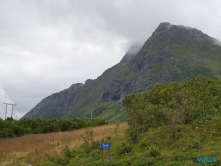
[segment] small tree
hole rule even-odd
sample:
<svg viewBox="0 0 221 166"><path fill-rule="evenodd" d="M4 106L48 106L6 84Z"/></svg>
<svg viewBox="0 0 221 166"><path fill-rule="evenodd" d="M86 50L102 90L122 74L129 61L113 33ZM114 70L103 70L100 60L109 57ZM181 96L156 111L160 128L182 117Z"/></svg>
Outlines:
<svg viewBox="0 0 221 166"><path fill-rule="evenodd" d="M87 154L89 154L92 150L96 148L97 145L95 140L94 139L94 135L93 128L88 128L85 130L86 136L82 136L84 143L83 142L82 146Z"/></svg>

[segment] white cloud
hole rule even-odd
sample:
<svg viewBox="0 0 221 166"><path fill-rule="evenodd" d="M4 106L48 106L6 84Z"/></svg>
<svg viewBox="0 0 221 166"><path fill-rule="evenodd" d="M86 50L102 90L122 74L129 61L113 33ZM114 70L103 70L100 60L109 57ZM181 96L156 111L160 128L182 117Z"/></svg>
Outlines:
<svg viewBox="0 0 221 166"><path fill-rule="evenodd" d="M10 105L7 105L7 112L6 109L6 104L4 104L2 103L12 104L13 102L5 92L1 86L0 87L0 102L2 106L0 108L0 118L5 119L5 117L9 117L7 116L12 117L10 116L11 110Z"/></svg>
<svg viewBox="0 0 221 166"><path fill-rule="evenodd" d="M129 0L114 0L110 1L106 0L101 1L91 0L65 0L61 1L57 0L40 0L36 1L18 0L0 1L0 80L3 86L2 93L7 93L14 102L19 103L16 107L18 116L28 111L36 105L40 100L49 95L67 88L73 83L82 82L89 78L95 79L106 69L112 66L120 61L130 44L134 42L144 42L153 32L160 22L168 22L175 24L187 26L199 29L215 38L221 39L221 13L219 9L221 2L217 0L207 1L198 1L170 0L166 1L162 0L139 0L135 1Z"/></svg>

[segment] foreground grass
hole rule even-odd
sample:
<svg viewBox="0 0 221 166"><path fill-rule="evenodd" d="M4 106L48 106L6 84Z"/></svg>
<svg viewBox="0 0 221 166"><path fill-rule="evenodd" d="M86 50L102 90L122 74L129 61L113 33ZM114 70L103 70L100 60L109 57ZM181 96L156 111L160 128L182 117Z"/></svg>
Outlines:
<svg viewBox="0 0 221 166"><path fill-rule="evenodd" d="M206 165L221 166L221 119L215 119L217 120L212 120L200 125L198 124L193 124L177 126L177 132L173 133L171 127L167 126L164 127L151 129L146 133L141 134L138 143L132 144L126 141L126 137L122 135L118 137L113 137L109 140L112 144L111 153L112 158L113 166L146 166L150 165L159 166L197 166ZM91 151L88 156L84 156L79 153L71 158L68 166L78 165L97 166L101 166L101 156L98 148ZM209 157L216 158L216 161L210 162L199 162L197 157ZM107 150L103 150L105 151L105 165L109 165L108 161L108 157ZM104 141L108 141L108 139L110 138L105 138Z"/></svg>
<svg viewBox="0 0 221 166"><path fill-rule="evenodd" d="M125 134L125 130L129 127L126 123L121 123L118 129L116 125L107 125L93 128L94 138L97 143L102 142L111 142L111 154L113 166L146 166L150 165L159 166L195 166L206 165L221 166L221 119L215 119L202 124L193 124L177 126L177 129L175 133L172 132L172 128L168 126L157 128L149 129L149 131L140 135L138 143L133 144L129 143ZM81 136L88 137L85 134L85 129L69 132L33 135L29 135L18 138L0 140L1 145L0 150L0 165L16 166L17 165L28 165L28 163L39 166L55 166L59 165L78 166L101 166L101 155L100 153L99 144L87 152L82 145L84 142ZM217 160L214 162L202 163L198 161L198 156L215 156ZM108 156L108 150L104 149L104 157L105 165L109 165Z"/></svg>
<svg viewBox="0 0 221 166"><path fill-rule="evenodd" d="M85 136L85 129L82 129L74 131L66 132L62 132L43 134L33 134L15 138L0 139L0 165L9 166L17 166L15 165L27 166L29 163L35 165L43 162L48 160L46 152L52 155L57 155L57 156L61 155L64 148L68 146L71 149L75 149L79 147L83 142L82 136ZM106 125L93 128L94 134L94 139L99 140L109 135L114 135L116 126L115 124L109 124L111 125ZM119 125L119 133L123 133L128 126L126 122Z"/></svg>

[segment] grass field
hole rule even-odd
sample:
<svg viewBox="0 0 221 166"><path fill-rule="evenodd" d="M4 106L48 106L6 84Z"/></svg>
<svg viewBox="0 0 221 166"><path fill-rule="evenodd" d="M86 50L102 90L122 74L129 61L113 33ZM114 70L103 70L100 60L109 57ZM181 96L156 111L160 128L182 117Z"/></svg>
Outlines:
<svg viewBox="0 0 221 166"><path fill-rule="evenodd" d="M43 161L47 159L46 153L44 152L49 152L54 155L59 155L64 147L67 146L71 149L78 148L83 142L82 136L85 136L85 129L81 129L79 130L66 132L62 132L43 134L36 134L26 135L21 137L4 139L0 139L0 165L3 166L16 166L14 165L26 166L30 163L38 163ZM106 125L93 128L94 136L94 140L100 140L104 137L116 134L115 131L116 125L111 123L110 125ZM118 133L124 134L122 133L128 127L127 123L121 123L118 129Z"/></svg>

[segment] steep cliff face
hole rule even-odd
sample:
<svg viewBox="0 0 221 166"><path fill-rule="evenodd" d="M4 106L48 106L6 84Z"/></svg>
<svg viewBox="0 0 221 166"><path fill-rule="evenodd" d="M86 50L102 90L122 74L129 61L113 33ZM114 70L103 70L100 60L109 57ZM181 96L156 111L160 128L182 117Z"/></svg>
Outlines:
<svg viewBox="0 0 221 166"><path fill-rule="evenodd" d="M108 120L125 120L125 110L120 106L120 102L126 95L134 93L140 93L148 91L154 84L175 81L183 81L192 74L199 75L203 75L215 79L221 79L221 47L217 44L219 41L211 37L196 29L182 26L172 25L168 23L161 23L142 47L138 46L131 47L119 63L108 69L100 76L94 80L86 80L85 84L73 84L70 88L58 93L52 95L44 99L35 107L22 118L58 118L89 117L92 115L106 118Z"/></svg>

